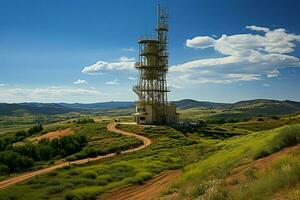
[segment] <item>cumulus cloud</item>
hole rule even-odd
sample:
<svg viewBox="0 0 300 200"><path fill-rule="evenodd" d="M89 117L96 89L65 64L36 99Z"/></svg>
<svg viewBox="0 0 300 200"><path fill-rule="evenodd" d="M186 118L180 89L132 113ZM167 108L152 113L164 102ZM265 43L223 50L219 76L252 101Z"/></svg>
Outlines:
<svg viewBox="0 0 300 200"><path fill-rule="evenodd" d="M16 95L38 95L47 96L51 95L58 96L74 94L77 95L85 95L94 94L99 95L102 93L101 92L95 89L87 89L79 88L67 87L63 87L53 86L55 87L41 88L11 88L6 90L8 93Z"/></svg>
<svg viewBox="0 0 300 200"><path fill-rule="evenodd" d="M0 83L0 87L4 87L8 85L6 84Z"/></svg>
<svg viewBox="0 0 300 200"><path fill-rule="evenodd" d="M208 58L191 61L170 67L170 73L169 77L171 82L178 83L193 83L197 84L204 83L231 83L235 81L246 81L257 80L265 78L272 78L280 75L280 69L288 67L300 67L300 60L296 57L288 54L293 52L296 46L296 42L300 41L300 35L289 33L284 29L281 28L272 30L268 28L251 25L246 27L247 28L258 32L258 34L239 34L227 36L225 34L220 37L215 39L208 36L199 36L186 40L186 46L197 49L202 49L212 47L221 55L216 58Z"/></svg>
<svg viewBox="0 0 300 200"><path fill-rule="evenodd" d="M271 29L264 27L260 27L253 25L249 25L251 26L246 26L246 28L254 31L260 31L267 32Z"/></svg>
<svg viewBox="0 0 300 200"><path fill-rule="evenodd" d="M138 79L135 77L129 76L128 79L134 81Z"/></svg>
<svg viewBox="0 0 300 200"><path fill-rule="evenodd" d="M124 57L120 57L116 62L113 62L99 61L94 64L87 66L84 67L82 71L83 73L90 74L94 74L101 73L112 70L134 70L134 66L135 60L134 58L130 58L123 56Z"/></svg>
<svg viewBox="0 0 300 200"><path fill-rule="evenodd" d="M27 87L18 86L14 87L0 87L0 102L20 102L31 101L54 102L71 101L69 100L80 101L85 102L87 98L96 100L106 95L102 92L96 89L89 88L85 88L69 87L63 86L41 87L31 88Z"/></svg>
<svg viewBox="0 0 300 200"><path fill-rule="evenodd" d="M192 39L187 39L186 44L187 47L198 48L205 48L212 47L214 45L215 41L214 39L208 36L199 36L197 37L196 37Z"/></svg>
<svg viewBox="0 0 300 200"><path fill-rule="evenodd" d="M134 52L136 50L133 48L122 48L121 50L130 52Z"/></svg>
<svg viewBox="0 0 300 200"><path fill-rule="evenodd" d="M77 85L82 84L87 84L89 83L85 80L79 79L73 82L73 83Z"/></svg>
<svg viewBox="0 0 300 200"><path fill-rule="evenodd" d="M110 85L119 85L118 79L115 79L112 81L105 82L105 84Z"/></svg>

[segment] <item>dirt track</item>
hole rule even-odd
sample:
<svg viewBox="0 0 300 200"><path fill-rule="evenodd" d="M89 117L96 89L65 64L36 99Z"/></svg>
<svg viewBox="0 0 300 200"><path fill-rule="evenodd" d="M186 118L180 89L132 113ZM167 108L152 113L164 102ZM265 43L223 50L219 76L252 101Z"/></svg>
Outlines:
<svg viewBox="0 0 300 200"><path fill-rule="evenodd" d="M169 171L165 173L159 175L148 181L142 185L138 185L126 187L121 189L112 191L113 192L103 194L98 200L150 200L155 198L159 196L163 190L167 188L171 183L181 175L181 172L178 170L174 171Z"/></svg>
<svg viewBox="0 0 300 200"><path fill-rule="evenodd" d="M295 152L300 150L300 146L298 143L298 145L291 147L286 148L271 155L263 158L258 159L248 164L243 165L237 168L233 171L231 172L234 174L229 177L228 176L228 180L232 180L236 179L240 180L245 178L245 172L250 169L256 169L256 170L260 169L265 168L270 165L271 165L273 161L285 155L287 155L291 153L291 152Z"/></svg>
<svg viewBox="0 0 300 200"><path fill-rule="evenodd" d="M0 189L3 189L14 184L21 182L36 176L48 173L56 169L61 168L62 168L69 165L70 164L83 164L88 162L100 160L102 159L111 157L116 155L116 153L112 153L102 156L98 156L94 158L89 158L78 160L71 162L70 163L66 161L59 163L57 163L52 166L42 169L35 171L25 173L17 175L7 179L0 182ZM124 152L127 153L137 151L142 149L150 145L151 144L151 140L143 136L138 135L133 133L123 131L116 129L116 123L111 123L107 125L107 129L110 131L122 134L123 135L129 136L133 136L143 141L144 144L138 147L133 149L127 150Z"/></svg>

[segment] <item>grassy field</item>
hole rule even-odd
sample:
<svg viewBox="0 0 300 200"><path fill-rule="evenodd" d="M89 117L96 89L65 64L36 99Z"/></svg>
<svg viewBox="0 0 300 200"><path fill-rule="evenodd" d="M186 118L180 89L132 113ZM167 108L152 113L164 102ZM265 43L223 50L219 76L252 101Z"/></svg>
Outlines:
<svg viewBox="0 0 300 200"><path fill-rule="evenodd" d="M13 198L16 199L93 199L105 191L118 187L133 184L140 184L145 181L164 170L181 168L187 164L199 159L198 157L208 144L199 144L198 149L193 149L195 142L186 137L181 133L171 128L165 127L153 127L141 128L130 126L122 125L121 129L128 130L134 130L152 139L154 143L146 149L135 153L124 155L119 155L119 157L112 160L80 166L73 166L70 168L57 170L47 175L43 175L4 190L0 191L0 198L5 199ZM26 191L25 193L21 191Z"/></svg>
<svg viewBox="0 0 300 200"><path fill-rule="evenodd" d="M274 104L270 105L262 103L255 103L257 104L238 106L230 108L206 108L196 107L185 109L179 109L180 117L181 120L196 120L203 119L201 120L216 119L246 119L258 117L269 117L279 115L297 115L297 110L294 110L288 107L284 107L281 105ZM299 115L299 109L298 112Z"/></svg>
<svg viewBox="0 0 300 200"><path fill-rule="evenodd" d="M19 142L9 144L5 149L0 150L6 158L0 159L2 166L1 164L0 180L7 178L12 173L38 169L42 167L46 167L60 161L65 160L71 161L90 157L94 157L114 152L120 152L127 149L131 149L141 145L143 142L133 137L129 137L119 134L107 131L106 126L112 121L100 121L96 123L92 121L87 123L80 123L75 119L52 123L43 126L44 130L40 132L25 136L25 139L19 140L15 140ZM65 149L62 153L54 152L56 148L53 149L49 148L55 144L45 145L41 144L33 139L37 137L49 132L59 130L63 130L67 128L72 129L73 131L72 135L62 137L60 138L71 137L84 136L86 141L83 147L78 147L76 141L71 144L74 148L70 147ZM20 164L9 165L10 161L8 156L12 156L19 157L19 155L34 160L30 161L30 165ZM17 138L16 132L11 132L7 134L3 134L2 141L11 138ZM9 154L12 150L19 154L17 155L11 155ZM29 166L21 170L19 166ZM45 156L45 152L47 149L49 156ZM20 162L22 162L22 158L18 158ZM22 148L24 150L17 150ZM65 151L71 152L69 154Z"/></svg>
<svg viewBox="0 0 300 200"><path fill-rule="evenodd" d="M296 145L300 143L300 124L285 126L271 130L258 132L244 136L232 138L221 142L213 146L209 153L197 163L186 166L184 170L184 174L180 181L178 181L168 192L177 194L177 199L182 199L188 197L192 199L203 199L207 200L214 199L272 199L273 195L282 190L294 187L299 184L300 178L300 148L295 149L292 153L284 154L273 160L266 160L266 164L265 168L257 169L250 166L245 168L241 177L234 179L230 179L236 172L234 171L240 167L256 161L257 159L266 157L275 153L287 147Z"/></svg>
<svg viewBox="0 0 300 200"><path fill-rule="evenodd" d="M83 165L74 165L45 174L0 191L0 199L18 199L22 200L37 199L94 199L105 192L113 189L135 184L140 184L165 170L176 169L183 169L183 177L163 194L163 198L173 195L178 199L184 198L210 200L234 199L270 199L283 196L288 199L295 200L299 193L300 177L300 148L291 149L288 153L282 153L281 149L299 144L300 140L300 115L255 117L250 119L219 123L213 122L208 123L204 126L183 128L178 127L150 126L144 127L133 125L118 125L119 129L143 135L151 139L153 143L145 149L137 152L125 155L121 154L114 158ZM88 141L82 150L66 158L58 158L71 160L105 154L111 152L117 152L142 144L139 140L107 131L106 126L113 118L102 116L91 116L98 122L77 123L78 117L44 125L45 131L37 135L53 130L62 129L69 127L75 130L74 135L85 135ZM125 122L132 120L128 116L116 117Z"/></svg>

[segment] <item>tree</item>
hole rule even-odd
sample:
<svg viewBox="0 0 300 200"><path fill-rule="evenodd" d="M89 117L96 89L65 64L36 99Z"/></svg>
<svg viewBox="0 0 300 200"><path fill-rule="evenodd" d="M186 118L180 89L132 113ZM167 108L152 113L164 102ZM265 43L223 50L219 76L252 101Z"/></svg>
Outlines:
<svg viewBox="0 0 300 200"><path fill-rule="evenodd" d="M37 125L31 128L27 131L27 135L30 136L36 133L38 133L42 131L43 129L42 125L38 124L40 125Z"/></svg>

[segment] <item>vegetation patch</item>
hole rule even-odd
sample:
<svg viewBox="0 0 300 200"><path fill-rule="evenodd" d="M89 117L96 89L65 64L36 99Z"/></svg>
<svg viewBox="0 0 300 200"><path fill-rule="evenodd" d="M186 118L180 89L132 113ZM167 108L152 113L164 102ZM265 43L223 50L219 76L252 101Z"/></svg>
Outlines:
<svg viewBox="0 0 300 200"><path fill-rule="evenodd" d="M173 190L179 191L178 199L185 197L204 199L265 199L265 197L278 189L288 187L300 181L299 176L300 169L299 154L295 157L288 157L275 162L271 167L262 172L256 172L256 170L247 170L243 173L246 178L246 182L240 182L240 180L230 181L232 187L237 188L234 192L228 188L225 178L231 175L233 169L250 162L256 159L258 154L266 149L273 149L272 153L279 151L283 148L297 144L295 139L299 137L300 125L292 125L279 128L273 130L260 132L240 137L237 137L223 141L213 146L208 152L205 157L196 163L186 166L182 179L173 186ZM256 195L262 195L260 198Z"/></svg>
<svg viewBox="0 0 300 200"><path fill-rule="evenodd" d="M122 154L113 159L91 164L87 164L82 166L72 166L68 169L60 169L56 170L55 182L60 183L53 188L52 187L47 190L44 189L49 182L49 175L43 175L39 176L39 181L32 184L21 183L17 185L0 191L0 195L7 193L13 193L17 191L26 191L26 196L18 195L21 193L16 193L18 199L29 199L31 192L39 193L41 197L49 196L52 199L94 199L102 193L108 190L133 184L141 184L150 179L155 175L169 169L178 169L191 162L197 160L206 147L206 144L199 144L199 146L193 146L197 144L181 133L169 127L147 127L140 129L140 134L145 135L153 140L153 144L146 148L140 151L126 155ZM92 126L93 130L98 129L100 137L91 132L86 135L89 142L89 138L102 137L101 132L103 125L97 125L97 123L83 125ZM71 185L62 192L58 192L61 185ZM137 127L124 125L123 129L134 129ZM34 191L30 190L32 186L36 187ZM103 135L109 136L111 134L106 132ZM82 131L80 134L84 134Z"/></svg>

